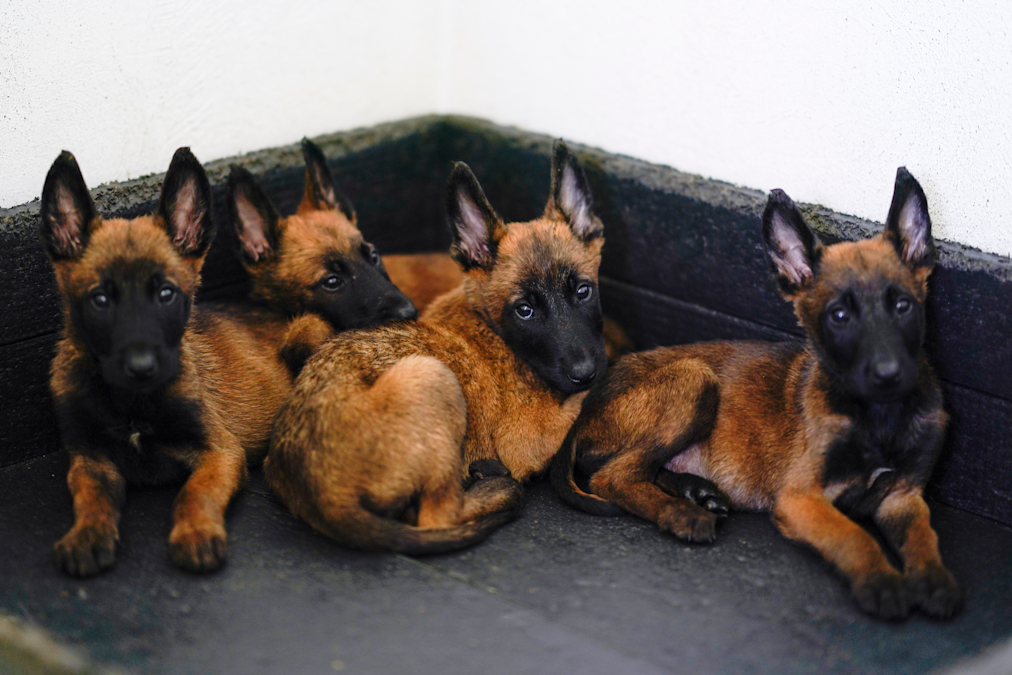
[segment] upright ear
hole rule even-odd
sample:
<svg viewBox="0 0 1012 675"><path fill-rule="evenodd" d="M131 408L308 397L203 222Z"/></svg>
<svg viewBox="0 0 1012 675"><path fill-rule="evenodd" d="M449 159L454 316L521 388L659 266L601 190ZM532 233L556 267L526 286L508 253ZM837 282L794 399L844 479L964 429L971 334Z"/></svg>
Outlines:
<svg viewBox="0 0 1012 675"><path fill-rule="evenodd" d="M229 175L227 185L227 202L230 214L240 245L240 252L245 263L254 264L262 260L274 257L277 253L280 239L279 216L263 188L248 170L233 165Z"/></svg>
<svg viewBox="0 0 1012 675"><path fill-rule="evenodd" d="M763 214L763 236L766 253L784 295L789 297L813 280L822 250L822 246L813 230L808 226L799 210L787 194L778 188L771 192Z"/></svg>
<svg viewBox="0 0 1012 675"><path fill-rule="evenodd" d="M593 212L593 201L589 185L582 167L576 158L569 153L566 144L559 138L554 144L552 161L550 199L545 211L550 211L554 208L569 224L576 236L587 242L603 235L603 225Z"/></svg>
<svg viewBox="0 0 1012 675"><path fill-rule="evenodd" d="M935 246L931 232L931 224L925 195L918 181L903 167L898 167L893 197L886 223L886 236L890 238L898 254L904 262L913 267L933 267L935 260Z"/></svg>
<svg viewBox="0 0 1012 675"><path fill-rule="evenodd" d="M317 210L333 210L341 212L352 224L356 224L356 215L349 199L337 189L325 157L319 147L306 137L301 142L306 168L306 180L304 196L300 207L308 207Z"/></svg>
<svg viewBox="0 0 1012 675"><path fill-rule="evenodd" d="M211 213L212 206L210 185L205 171L188 147L182 147L175 152L164 180L158 211L164 221L166 229L174 246L180 254L186 257L200 257L206 253L214 234L214 226Z"/></svg>
<svg viewBox="0 0 1012 675"><path fill-rule="evenodd" d="M40 237L47 254L54 261L76 258L82 253L87 243L90 225L97 215L96 209L75 158L69 151L63 151L54 162L47 175L42 194L40 212L41 218Z"/></svg>
<svg viewBox="0 0 1012 675"><path fill-rule="evenodd" d="M453 238L449 254L467 271L475 267L489 270L494 266L498 241L506 234L506 226L492 208L475 176L464 162L456 162L452 169L446 192L448 220Z"/></svg>

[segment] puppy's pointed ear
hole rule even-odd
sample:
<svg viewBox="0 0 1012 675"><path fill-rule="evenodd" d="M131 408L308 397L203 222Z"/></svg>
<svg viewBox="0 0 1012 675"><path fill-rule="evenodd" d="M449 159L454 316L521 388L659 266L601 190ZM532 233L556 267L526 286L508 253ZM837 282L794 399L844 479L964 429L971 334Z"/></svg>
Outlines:
<svg viewBox="0 0 1012 675"><path fill-rule="evenodd" d="M768 259L777 278L782 292L785 296L790 297L811 282L814 278L822 250L822 246L813 230L808 226L799 210L787 194L781 190L776 189L771 192L763 214L763 238Z"/></svg>
<svg viewBox="0 0 1012 675"><path fill-rule="evenodd" d="M935 246L931 232L931 224L925 195L918 181L903 167L899 167L896 176L893 198L887 218L885 234L892 242L900 258L911 267L933 267L935 260Z"/></svg>
<svg viewBox="0 0 1012 675"><path fill-rule="evenodd" d="M582 167L576 158L568 152L568 148L562 140L558 139L554 143L552 162L550 196L546 212L550 213L553 209L567 221L576 236L587 243L603 235L603 225L593 212L593 200L589 185Z"/></svg>
<svg viewBox="0 0 1012 675"><path fill-rule="evenodd" d="M333 210L341 212L352 224L356 224L356 215L349 199L338 189L331 173L326 159L319 147L306 137L301 142L306 168L306 175L305 192L300 208L309 208L317 210Z"/></svg>
<svg viewBox="0 0 1012 675"><path fill-rule="evenodd" d="M277 254L280 239L279 216L263 188L250 172L244 168L233 166L228 177L227 188L227 203L231 219L239 241L242 260L248 264L254 264L264 260L274 258Z"/></svg>
<svg viewBox="0 0 1012 675"><path fill-rule="evenodd" d="M42 194L40 210L41 219L40 238L47 253L52 261L75 259L83 252L88 240L91 224L98 214L75 158L69 151L63 151L54 162L47 175Z"/></svg>
<svg viewBox="0 0 1012 675"><path fill-rule="evenodd" d="M490 205L474 174L464 162L456 162L453 167L447 186L446 198L448 220L453 238L449 254L467 271L477 266L488 271L494 266L499 240L505 235L506 227Z"/></svg>
<svg viewBox="0 0 1012 675"><path fill-rule="evenodd" d="M205 255L214 235L214 225L211 214L212 206L210 185L205 171L188 147L182 147L175 152L164 180L158 209L174 247L185 257L197 258Z"/></svg>

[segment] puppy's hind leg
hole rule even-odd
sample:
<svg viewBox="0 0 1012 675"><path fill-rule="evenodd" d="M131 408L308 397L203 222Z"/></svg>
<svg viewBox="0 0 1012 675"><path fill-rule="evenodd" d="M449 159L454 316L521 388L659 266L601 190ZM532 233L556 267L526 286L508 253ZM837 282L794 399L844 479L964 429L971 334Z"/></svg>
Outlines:
<svg viewBox="0 0 1012 675"><path fill-rule="evenodd" d="M445 364L431 357L415 355L402 359L379 377L356 407L367 405L369 410L359 410L360 419L378 420L374 448L382 448L384 475L373 487L375 500L386 501L408 493L417 495L417 526L421 528L447 528L462 522L464 495L460 480L462 456L461 451L467 423L466 401L458 380Z"/></svg>
<svg viewBox="0 0 1012 675"><path fill-rule="evenodd" d="M591 484L593 492L603 498L615 503L628 512L655 523L664 531L668 532L685 541L709 543L715 541L717 516L689 499L668 494L655 484L641 470L640 452L634 447L630 452L621 454L593 477Z"/></svg>
<svg viewBox="0 0 1012 675"><path fill-rule="evenodd" d="M507 513L470 524L467 519L488 509L475 509L470 505L477 495L480 503L500 508L505 500L488 498L489 486L512 478L497 476L476 482L468 498L461 483L462 446L467 424L466 401L456 376L441 362L428 356L414 355L399 360L366 388L346 397L332 397L294 419L292 436L298 439L298 445L275 444L267 464L267 477L295 514L303 518L316 529L341 542L356 548L397 551L416 555L453 550L479 541L513 514ZM306 432L297 425L310 419ZM304 448L319 448L307 453Z"/></svg>
<svg viewBox="0 0 1012 675"><path fill-rule="evenodd" d="M387 387L396 388L400 409L398 416L398 443L410 457L406 460L424 476L418 501L418 528L441 528L472 521L493 513L518 510L522 503L522 489L520 483L512 478L504 465L495 461L474 462L470 468L476 479L464 492L460 480L463 442L467 422L466 401L456 376L441 362L430 357L412 356L401 360L374 384L371 392L378 396ZM388 406L389 414L395 412Z"/></svg>
<svg viewBox="0 0 1012 675"><path fill-rule="evenodd" d="M678 473L662 468L654 479L654 483L668 494L689 500L711 512L721 517L725 516L729 513L731 506L730 499L720 491L715 484L704 478L688 473Z"/></svg>
<svg viewBox="0 0 1012 675"><path fill-rule="evenodd" d="M656 523L662 529L685 541L710 542L715 540L718 505L710 510L694 501L691 488L688 494L681 494L683 486L674 484L662 468L673 456L707 439L715 423L719 394L715 376L705 364L689 359L667 364L651 382L627 390L607 402L588 426L587 436L594 443L604 443L620 449L590 478L591 492L633 514ZM670 494L661 487L670 487L675 494Z"/></svg>

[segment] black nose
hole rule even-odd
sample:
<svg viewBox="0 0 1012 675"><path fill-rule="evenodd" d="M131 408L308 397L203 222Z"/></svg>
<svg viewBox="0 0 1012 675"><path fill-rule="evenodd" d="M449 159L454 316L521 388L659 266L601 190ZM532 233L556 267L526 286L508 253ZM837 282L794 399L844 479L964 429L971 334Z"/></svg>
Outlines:
<svg viewBox="0 0 1012 675"><path fill-rule="evenodd" d="M398 293L386 296L380 305L382 314L387 318L398 320L411 320L417 318L418 314L417 310L411 301L402 294Z"/></svg>
<svg viewBox="0 0 1012 675"><path fill-rule="evenodd" d="M137 380L146 380L152 377L156 373L158 366L158 362L154 350L148 347L138 346L131 346L126 349L124 356L124 367L128 375Z"/></svg>
<svg viewBox="0 0 1012 675"><path fill-rule="evenodd" d="M876 384L881 387L889 387L893 386L899 382L901 374L900 362L892 356L887 358L883 358L875 362L872 367L872 375Z"/></svg>
<svg viewBox="0 0 1012 675"><path fill-rule="evenodd" d="M568 367L566 373L570 381L578 385L585 385L593 382L597 374L597 366L593 359L588 355L582 360Z"/></svg>
<svg viewBox="0 0 1012 675"><path fill-rule="evenodd" d="M399 306L395 313L395 314L398 319L411 320L417 318L418 314L417 310L411 301L406 299L404 303Z"/></svg>

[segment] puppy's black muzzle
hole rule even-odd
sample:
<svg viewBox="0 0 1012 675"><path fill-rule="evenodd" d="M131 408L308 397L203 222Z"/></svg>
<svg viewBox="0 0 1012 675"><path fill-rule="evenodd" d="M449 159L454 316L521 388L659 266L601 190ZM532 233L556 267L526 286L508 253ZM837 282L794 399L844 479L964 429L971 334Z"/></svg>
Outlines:
<svg viewBox="0 0 1012 675"><path fill-rule="evenodd" d="M582 359L571 364L565 368L566 374L568 378L575 386L583 388L591 386L597 378L598 370L597 364L591 354L587 352Z"/></svg>
<svg viewBox="0 0 1012 675"><path fill-rule="evenodd" d="M157 374L159 365L156 353L154 349L145 345L131 345L124 350L123 359L123 367L127 376L142 384L151 379Z"/></svg>
<svg viewBox="0 0 1012 675"><path fill-rule="evenodd" d="M149 392L161 388L174 378L178 370L178 349L141 342L132 342L125 347L117 350L110 356L99 359L101 366L103 378L106 382L118 388L139 393Z"/></svg>
<svg viewBox="0 0 1012 675"><path fill-rule="evenodd" d="M902 398L909 394L916 388L918 380L918 362L909 352L900 340L879 340L864 349L868 354L859 368L855 378L859 392L870 401L877 402L891 401Z"/></svg>
<svg viewBox="0 0 1012 675"><path fill-rule="evenodd" d="M404 320L412 320L418 318L418 311L409 298L402 293L398 291L393 293L388 293L380 302L377 321Z"/></svg>

